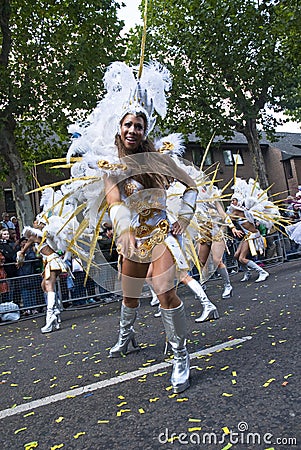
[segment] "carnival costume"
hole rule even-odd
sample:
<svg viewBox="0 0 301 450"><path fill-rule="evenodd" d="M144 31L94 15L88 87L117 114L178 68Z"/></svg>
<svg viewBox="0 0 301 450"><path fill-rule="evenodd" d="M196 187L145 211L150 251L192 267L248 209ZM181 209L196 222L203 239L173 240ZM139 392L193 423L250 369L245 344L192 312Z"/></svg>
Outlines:
<svg viewBox="0 0 301 450"><path fill-rule="evenodd" d="M261 189L257 181L251 178L247 181L240 178L235 178L235 182L232 188L234 192L231 199L237 201L236 205L231 204L228 211L232 218L237 222L244 234L243 240L247 242L252 256L263 255L265 251L266 244L264 239L259 230L252 232L247 229L245 225L248 221L255 229L259 224L263 224L269 231L273 226L281 225L281 218L278 206L268 198L267 191ZM245 272L244 276L241 281L244 282L249 280L251 275L251 270L255 270L258 274L258 278L254 282L264 281L270 274L252 260L249 260L244 268ZM235 211L242 212L242 215L238 214L235 215Z"/></svg>
<svg viewBox="0 0 301 450"><path fill-rule="evenodd" d="M209 247L214 242L214 250L215 254L211 251L204 266L198 266L203 286L216 270L215 260L221 260L225 249L226 227L234 228L234 224L230 218L225 212L222 204L223 194L214 184L215 175L211 180L204 172L180 158L185 150L182 138L180 134L175 133L156 142L155 145L159 152L170 154L179 166L185 169L196 182L198 189L196 212L188 229L188 233L195 243L206 243ZM199 300L203 307L203 311L200 317L195 320L197 322L203 322L209 319L217 319L219 316L216 306L209 300L202 285L195 280L191 280L186 284L195 294L196 298ZM180 200L183 193L183 186L179 183L173 183L167 191L168 197L168 211L172 214L180 210L181 206ZM224 289L222 294L222 298L229 298L232 294L232 289L227 268L217 268L224 282ZM197 259L197 256L193 255L192 260Z"/></svg>
<svg viewBox="0 0 301 450"><path fill-rule="evenodd" d="M40 203L42 210L36 217L36 221L38 225L43 225L42 229L25 226L21 234L29 240L31 237L39 239L39 243L35 242L36 251L41 254L43 262L43 271L42 275L45 280L49 280L51 276L51 272L62 273L70 272L69 268L62 257L62 253L66 251L68 237L70 237L76 224L76 219L70 220L70 215L73 211L73 207L68 202L64 202L63 208L60 202L63 196L60 190L55 192L52 188L46 188L43 192ZM46 305L47 303L46 322L45 326L41 328L41 333L48 333L59 329L61 320L60 314L63 308L61 302L55 293L51 291L47 293ZM17 257L17 262L22 265L23 259L19 251ZM64 227L64 232L60 233L60 227ZM48 250L45 255L43 249ZM68 226L65 225L69 218Z"/></svg>
<svg viewBox="0 0 301 450"><path fill-rule="evenodd" d="M63 159L49 161L60 163L55 167L71 167L71 179L67 182L62 182L61 191L65 192L59 203L63 204L67 199L73 206L73 218L77 218L78 226L74 228L73 236L66 239L66 250L80 256L88 273L92 268L92 276L99 284L101 277L99 267L101 253L97 247L97 242L102 221L108 209L116 240L126 232L135 234L135 244L130 258L139 263L151 263L153 250L157 244L163 244L169 249L178 272L189 270L189 262L185 250L171 232L171 225L166 209L166 189L147 188L143 184L143 176L137 181L140 175L146 173L160 173L170 180L176 176L172 168L177 166L171 163L170 157L157 152L143 153L119 157L115 137L119 133L121 120L128 114L143 114L146 119L146 128L144 132L145 139L155 125L155 112L164 118L166 111L166 103L165 92L172 86L169 71L156 62L144 65L141 77L137 79L136 75L137 69L120 62L115 62L108 67L104 77L104 83L107 93L86 121L68 127L73 137L67 156L67 165L62 165ZM179 307L161 311L167 339L171 346L174 356L174 363L171 381L175 392L181 392L189 386L189 357L186 347L186 331L184 307L182 302ZM137 308L130 308L122 304L118 342L110 350L110 357L116 357L126 353L130 343L137 348L133 326L137 315ZM181 209L178 214L178 220L187 226L194 214L197 194L196 189L188 186L183 193L181 201ZM105 178L116 182L119 188L121 202L106 205ZM119 252L123 258L129 258L129 254L124 254L123 249L117 246ZM70 217L65 222L65 226L69 226ZM58 234L64 233L64 224Z"/></svg>
<svg viewBox="0 0 301 450"><path fill-rule="evenodd" d="M289 238L298 244L301 245L301 221L299 221L299 222L292 224L286 227L285 230Z"/></svg>

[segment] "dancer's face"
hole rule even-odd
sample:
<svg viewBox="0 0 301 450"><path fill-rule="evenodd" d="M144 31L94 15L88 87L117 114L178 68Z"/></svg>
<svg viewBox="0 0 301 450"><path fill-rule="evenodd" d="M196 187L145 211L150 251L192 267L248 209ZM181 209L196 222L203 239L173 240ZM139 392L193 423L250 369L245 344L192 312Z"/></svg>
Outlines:
<svg viewBox="0 0 301 450"><path fill-rule="evenodd" d="M120 134L121 140L127 150L135 151L139 146L144 138L145 124L144 118L140 116L136 116L132 114L127 114L122 120L120 130Z"/></svg>

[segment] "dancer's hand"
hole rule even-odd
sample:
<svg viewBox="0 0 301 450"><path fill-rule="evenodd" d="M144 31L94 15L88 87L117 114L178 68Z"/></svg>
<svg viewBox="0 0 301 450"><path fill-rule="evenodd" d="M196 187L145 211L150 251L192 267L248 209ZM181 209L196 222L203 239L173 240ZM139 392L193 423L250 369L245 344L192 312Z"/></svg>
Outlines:
<svg viewBox="0 0 301 450"><path fill-rule="evenodd" d="M239 230L234 227L234 228L231 229L233 235L238 238L242 238L244 236L244 232L241 230Z"/></svg>
<svg viewBox="0 0 301 450"><path fill-rule="evenodd" d="M189 223L187 220L179 218L176 222L173 223L172 228L172 234L176 235L180 235L180 234L184 233Z"/></svg>
<svg viewBox="0 0 301 450"><path fill-rule="evenodd" d="M132 231L126 231L121 234L117 240L117 252L127 259L131 259L134 256L135 252L135 237Z"/></svg>

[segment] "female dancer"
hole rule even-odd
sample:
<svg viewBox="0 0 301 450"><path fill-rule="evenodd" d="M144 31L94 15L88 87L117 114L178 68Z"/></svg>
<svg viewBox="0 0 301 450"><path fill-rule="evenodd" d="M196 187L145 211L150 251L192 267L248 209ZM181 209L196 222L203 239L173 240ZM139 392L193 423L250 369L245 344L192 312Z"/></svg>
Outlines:
<svg viewBox="0 0 301 450"><path fill-rule="evenodd" d="M258 254L264 254L265 246L264 240L259 231L256 227L254 217L246 208L243 203L241 196L237 193L232 195L231 204L229 209L232 219L237 222L244 234L244 237L241 241L234 255L235 259L245 268L245 273L241 281L244 282L249 280L251 276L250 270L254 269L259 274L255 282L260 282L266 280L269 275L270 274L252 260L247 257L251 253L252 257Z"/></svg>
<svg viewBox="0 0 301 450"><path fill-rule="evenodd" d="M243 236L243 232L237 229L230 218L226 213L222 205L219 201L205 203L203 207L206 208L206 214L203 213L201 217L196 212L196 217L199 227L199 231L196 240L198 247L199 260L202 267L205 267L210 254L214 269L217 268L218 273L221 275L224 285L222 296L223 299L228 298L232 295L233 288L230 282L229 274L225 265L222 259L226 248L225 237L225 231L226 227L230 227L233 236L240 238ZM197 321L202 321L204 320L203 316L207 316L214 313L214 308L206 302L204 305L204 311L202 316ZM204 221L204 217L208 217L205 223Z"/></svg>
<svg viewBox="0 0 301 450"><path fill-rule="evenodd" d="M54 244L48 235L45 239L45 234L43 230L46 224L46 220L40 215L38 215L34 224L34 228L28 226L23 229L22 235L28 239L27 243L24 246L17 254L17 263L19 266L23 264L26 251L34 242L43 259L44 269L42 274L43 278L41 285L42 289L47 295L47 303L46 322L45 326L41 328L41 333L47 333L60 329L60 307L57 299L56 298L56 280L59 274L68 270L67 266L59 255L53 248Z"/></svg>
<svg viewBox="0 0 301 450"><path fill-rule="evenodd" d="M129 174L122 178L107 176L105 184L110 216L117 235L117 248L122 257L121 272L122 276L123 301L121 310L120 327L118 341L110 350L110 357L116 357L127 351L130 342L137 349L133 326L136 318L140 294L151 262L152 264L152 284L160 302L162 318L167 338L173 350L175 362L171 379L174 392L181 392L189 387L189 357L186 347L186 330L184 306L176 293L174 282L176 275L175 261L179 269L188 269L185 257L175 236L184 232L194 213L197 191L194 181L167 156L157 154L152 142L146 137L150 122L148 113L139 104L129 107L120 122L120 131L116 137L118 153L124 164L130 169ZM176 178L186 186L182 201L182 209L177 221L171 226L166 213L166 189L172 177ZM142 92L136 96L141 98ZM139 168L135 172L134 167Z"/></svg>

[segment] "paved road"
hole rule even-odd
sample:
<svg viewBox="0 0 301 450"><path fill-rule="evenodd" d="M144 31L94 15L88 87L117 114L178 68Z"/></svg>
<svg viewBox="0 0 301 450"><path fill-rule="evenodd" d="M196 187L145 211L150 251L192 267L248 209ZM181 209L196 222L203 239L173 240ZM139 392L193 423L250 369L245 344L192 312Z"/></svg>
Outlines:
<svg viewBox="0 0 301 450"><path fill-rule="evenodd" d="M271 276L261 284L254 283L255 274L247 284L240 282L241 274L232 275L235 296L226 300L221 299L221 282L217 280L208 282L208 294L217 305L221 316L220 320L199 324L193 321L202 309L186 287L179 287L179 294L185 302L189 333L188 348L192 358L191 387L186 392L176 395L171 394L169 379L171 369L162 352L164 345L164 334L161 319L153 318L154 308L149 307L149 298L142 299L136 330L141 347L140 351L119 359L107 358L108 348L116 342L120 303L113 303L76 311L64 310L61 330L45 335L40 334L40 328L44 323L44 316L0 327L0 417L1 421L0 450L32 449L49 450L150 449L252 449L300 449L300 360L297 355L300 335L301 263L297 260L268 268Z"/></svg>

